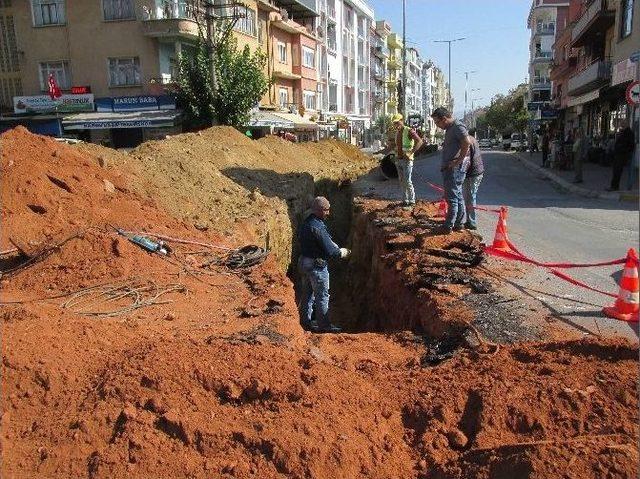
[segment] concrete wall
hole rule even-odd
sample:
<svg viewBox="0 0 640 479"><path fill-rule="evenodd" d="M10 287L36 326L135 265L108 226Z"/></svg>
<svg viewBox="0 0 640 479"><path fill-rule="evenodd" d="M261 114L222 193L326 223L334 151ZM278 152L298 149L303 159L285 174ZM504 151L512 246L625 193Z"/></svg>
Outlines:
<svg viewBox="0 0 640 479"><path fill-rule="evenodd" d="M631 54L639 50L640 50L640 1L635 0L634 4L632 30L632 34L624 39L620 38L622 14L621 8L622 0L616 0L617 5L616 12L616 20L614 28L614 43L613 62L616 63L628 59Z"/></svg>

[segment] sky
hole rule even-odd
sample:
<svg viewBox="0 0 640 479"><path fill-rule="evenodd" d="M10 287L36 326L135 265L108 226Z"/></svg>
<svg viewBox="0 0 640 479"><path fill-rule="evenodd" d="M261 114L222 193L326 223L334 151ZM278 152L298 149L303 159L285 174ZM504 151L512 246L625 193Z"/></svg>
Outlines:
<svg viewBox="0 0 640 479"><path fill-rule="evenodd" d="M462 116L464 108L465 77L464 71L478 71L469 75L469 89L481 89L469 93L468 109L472 108L470 98L479 98L474 106L487 105L495 94L504 93L526 80L528 67L528 49L530 34L526 26L531 0L406 0L407 10L407 46L418 48L423 59L431 59L448 75L448 45L444 43L435 43L434 40L444 40L466 37L463 41L452 43L451 74L455 116ZM386 19L394 31L402 35L402 0L366 0L374 8L376 20Z"/></svg>

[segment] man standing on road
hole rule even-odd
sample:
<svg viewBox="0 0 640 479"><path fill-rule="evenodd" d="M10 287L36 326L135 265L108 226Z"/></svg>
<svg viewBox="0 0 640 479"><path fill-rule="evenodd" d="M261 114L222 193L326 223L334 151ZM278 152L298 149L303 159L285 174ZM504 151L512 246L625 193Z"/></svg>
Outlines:
<svg viewBox="0 0 640 479"><path fill-rule="evenodd" d="M548 165L548 159L550 147L550 137L549 132L546 131L548 130L544 130L542 137L542 167L547 167Z"/></svg>
<svg viewBox="0 0 640 479"><path fill-rule="evenodd" d="M620 130L616 136L614 146L613 173L609 191L618 191L621 177L624 167L631 164L631 162L635 146L634 134L626 120L622 120L620 127Z"/></svg>
<svg viewBox="0 0 640 479"><path fill-rule="evenodd" d="M410 210L415 204L415 193L411 178L412 174L414 156L416 151L421 148L423 141L415 130L405 125L401 114L393 114L392 121L396 129L395 141L396 153L396 166L398 173L398 177L403 195L403 207Z"/></svg>
<svg viewBox="0 0 640 479"><path fill-rule="evenodd" d="M587 150L587 139L581 126L575 130L573 148L573 165L575 174L573 183L583 183L583 163L584 163Z"/></svg>
<svg viewBox="0 0 640 479"><path fill-rule="evenodd" d="M451 113L443 107L435 108L431 116L437 126L445 131L445 135L442 150L442 158L441 169L446 198L449 207L447 217L440 232L448 235L453 230L459 231L464 228L463 224L465 220L465 204L462 189L470 159L468 155L472 141L469 137L467 129L462 122L453 119Z"/></svg>
<svg viewBox="0 0 640 479"><path fill-rule="evenodd" d="M330 202L324 197L316 197L312 202L310 210L307 211L305 219L300 227L298 236L301 247L301 255L298 260L298 268L301 278L301 286L299 308L301 322L304 329L319 332L339 333L342 329L331 324L329 320L329 273L327 265L330 258L347 258L351 252L345 248L339 248L333 241L324 222L330 212Z"/></svg>
<svg viewBox="0 0 640 479"><path fill-rule="evenodd" d="M475 137L476 128L469 130L469 136L472 141L470 148L470 164L466 174L463 186L463 193L467 216L467 220L465 224L465 229L473 230L477 230L476 202L477 192L482 181L484 172L484 167L480 149L477 141Z"/></svg>

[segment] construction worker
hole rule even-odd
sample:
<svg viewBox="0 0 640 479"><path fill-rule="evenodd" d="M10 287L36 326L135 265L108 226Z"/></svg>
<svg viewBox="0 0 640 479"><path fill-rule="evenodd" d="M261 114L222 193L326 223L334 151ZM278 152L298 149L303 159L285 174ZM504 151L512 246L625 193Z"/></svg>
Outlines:
<svg viewBox="0 0 640 479"><path fill-rule="evenodd" d="M338 247L332 239L324 221L330 214L330 202L324 197L316 197L312 202L311 207L305 214L305 219L299 229L298 236L301 248L301 255L298 260L298 266L301 282L299 308L301 323L304 329L315 332L328 333L340 333L342 329L330 323L328 314L329 308L329 273L327 265L330 258L347 258L350 254L350 250Z"/></svg>
<svg viewBox="0 0 640 479"><path fill-rule="evenodd" d="M415 205L415 193L411 178L412 174L414 156L416 151L422 146L423 142L415 130L405 125L402 114L393 114L392 121L396 129L395 141L396 153L396 167L398 172L398 176L403 196L403 208L410 209Z"/></svg>

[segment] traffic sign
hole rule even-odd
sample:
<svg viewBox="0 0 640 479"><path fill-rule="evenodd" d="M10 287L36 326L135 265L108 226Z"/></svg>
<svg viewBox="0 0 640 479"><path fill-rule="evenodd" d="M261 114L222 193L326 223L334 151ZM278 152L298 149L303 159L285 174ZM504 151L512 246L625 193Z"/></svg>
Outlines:
<svg viewBox="0 0 640 479"><path fill-rule="evenodd" d="M632 106L636 106L640 105L640 81L635 81L630 83L626 91L626 97L628 104Z"/></svg>

